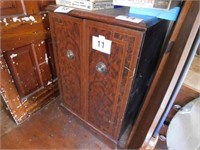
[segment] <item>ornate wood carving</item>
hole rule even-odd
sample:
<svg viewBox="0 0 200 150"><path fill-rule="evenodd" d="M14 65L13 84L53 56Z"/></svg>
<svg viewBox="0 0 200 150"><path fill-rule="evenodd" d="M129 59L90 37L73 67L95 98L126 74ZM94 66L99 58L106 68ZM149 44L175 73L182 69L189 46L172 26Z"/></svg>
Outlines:
<svg viewBox="0 0 200 150"><path fill-rule="evenodd" d="M142 99L145 93L156 65L167 26L167 22L163 21L158 22L157 19L150 20L146 23L137 24L115 19L119 12L127 12L127 10L122 8L118 10L114 9L88 12L89 11L74 10L67 14L63 14L50 12L50 23L54 49L55 58L60 86L62 99L64 100L64 107L77 116L96 131L107 138L111 141L116 143L120 136L129 123L134 121L136 112L137 114L139 109L138 104L142 104ZM92 36L98 36L101 35L107 39L112 41L111 54L109 55L92 49ZM108 70L104 73L96 72L96 65L100 62L104 63ZM66 58L67 48L71 48L75 54L74 59L70 59ZM162 32L158 34L159 23L163 28ZM54 10L58 6L49 6L50 11ZM127 106L131 100L133 107L127 107ZM126 116L130 117L125 118L126 114L125 112L131 112ZM129 118L134 114L134 118ZM74 103L74 98L77 99ZM106 23L101 23L105 21L106 19ZM152 64L148 65L150 61Z"/></svg>
<svg viewBox="0 0 200 150"><path fill-rule="evenodd" d="M142 33L127 29L97 22L90 21L86 21L86 30L85 38L87 42L86 45L87 54L86 61L86 76L88 76L88 87L86 87L88 97L86 97L87 103L87 107L88 121L93 125L99 129L107 134L112 136L116 141L118 137L119 130L118 126L122 126L120 120L123 119L123 115L127 101L126 97L130 91L130 84L127 83L132 81L134 77L134 71L136 66L138 53L141 45ZM98 36L100 35L105 36L105 38L112 41L111 55L106 54L93 49L92 48L92 36ZM108 71L104 74L96 71L96 66L98 62L103 62L107 67Z"/></svg>
<svg viewBox="0 0 200 150"><path fill-rule="evenodd" d="M51 19L51 23L53 24L52 29L54 42L56 49L55 53L56 57L57 57L56 62L58 65L58 76L60 79L60 84L62 93L62 97L65 104L74 112L80 115L82 115L81 107L83 100L82 91L81 93L82 86L82 82L81 78L83 71L82 57L81 56L83 50L82 45L82 20L80 19L76 19L62 15L58 15L54 14ZM73 54L74 56L72 59L68 58L67 54L70 50Z"/></svg>

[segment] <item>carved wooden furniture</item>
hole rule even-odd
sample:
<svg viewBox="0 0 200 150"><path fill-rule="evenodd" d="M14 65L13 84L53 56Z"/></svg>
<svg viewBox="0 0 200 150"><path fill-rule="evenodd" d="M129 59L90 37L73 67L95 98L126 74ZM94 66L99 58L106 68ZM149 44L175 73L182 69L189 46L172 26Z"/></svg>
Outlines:
<svg viewBox="0 0 200 150"><path fill-rule="evenodd" d="M143 98L147 89L152 75L155 69L156 63L161 51L162 43L168 26L167 21L160 20L153 18L139 24L115 19L116 16L129 13L126 7L121 9L115 9L96 11L92 11L74 10L67 14L63 14L50 12L50 24L58 75L62 102L63 102L63 106L91 127L98 133L108 138L112 141L116 143L128 125L133 122L137 114L142 103ZM103 36L107 39L112 41L111 51L111 55L92 49L92 42L93 36L99 37L99 35ZM46 9L52 11L58 6L50 6Z"/></svg>
<svg viewBox="0 0 200 150"><path fill-rule="evenodd" d="M58 90L57 83L51 81L56 79L56 75L51 41L51 37L49 32L49 28L48 17L46 11L44 11L44 7L53 2L44 0L40 1L10 0L12 1L2 0L0 3L0 22L1 30L0 43L1 48L0 53L0 87L1 95L6 103L16 123L20 123L30 116L34 112L40 108L54 97L58 95Z"/></svg>

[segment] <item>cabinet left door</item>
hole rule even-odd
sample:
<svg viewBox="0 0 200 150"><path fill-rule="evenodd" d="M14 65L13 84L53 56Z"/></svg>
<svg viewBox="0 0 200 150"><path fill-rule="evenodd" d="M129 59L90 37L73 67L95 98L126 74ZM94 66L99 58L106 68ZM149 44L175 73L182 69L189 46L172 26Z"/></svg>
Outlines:
<svg viewBox="0 0 200 150"><path fill-rule="evenodd" d="M65 106L74 113L80 116L84 115L83 114L83 109L82 105L84 105L83 101L84 97L82 90L84 89L83 84L84 81L83 76L83 59L82 55L83 55L82 33L83 23L82 19L75 18L68 16L60 14L52 13L50 13L51 34L52 36L54 49L55 61L57 66L57 70L60 87L61 97Z"/></svg>

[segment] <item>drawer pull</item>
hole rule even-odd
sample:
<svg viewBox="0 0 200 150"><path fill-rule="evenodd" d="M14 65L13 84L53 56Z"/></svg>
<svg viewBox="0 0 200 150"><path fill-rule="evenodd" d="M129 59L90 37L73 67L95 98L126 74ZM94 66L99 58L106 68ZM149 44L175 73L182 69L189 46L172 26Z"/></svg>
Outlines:
<svg viewBox="0 0 200 150"><path fill-rule="evenodd" d="M107 72L107 68L105 64L103 62L99 62L98 64L97 62L96 69L97 71L104 74L105 73Z"/></svg>
<svg viewBox="0 0 200 150"><path fill-rule="evenodd" d="M74 54L71 50L67 50L67 55L68 59L74 59Z"/></svg>

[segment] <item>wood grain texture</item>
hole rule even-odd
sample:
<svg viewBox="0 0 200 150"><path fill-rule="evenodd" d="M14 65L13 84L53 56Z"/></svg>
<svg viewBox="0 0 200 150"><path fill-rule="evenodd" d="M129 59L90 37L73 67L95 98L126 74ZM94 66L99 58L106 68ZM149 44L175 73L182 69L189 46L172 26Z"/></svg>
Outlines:
<svg viewBox="0 0 200 150"><path fill-rule="evenodd" d="M26 13L24 9L23 10L24 5L23 1L13 0L8 0L10 1L5 0L1 0L0 3L0 15L1 13L0 19L2 16L17 15L24 15Z"/></svg>
<svg viewBox="0 0 200 150"><path fill-rule="evenodd" d="M50 12L50 21L53 44L56 64L61 94L65 107L71 112L77 116L87 124L93 128L96 132L101 134L115 143L117 143L122 133L124 132L130 121L123 123L126 115L127 109L132 110L129 116L138 111L135 102L142 104L142 100L151 78L151 76L154 71L160 51L160 50L167 26L167 22L163 21L159 22L154 20L154 24L151 24L152 29L146 32L148 25L143 23L131 27L127 25L125 21L118 21L113 17L118 14L115 9L108 11L91 11L93 12L79 10L73 11L68 14L63 14ZM104 54L96 50L92 49L92 36L98 36L100 35L104 36L107 39L112 41L111 55ZM74 59L75 62L66 59L66 50L69 43L75 47L76 46L75 52L79 60ZM105 73L96 72L96 64L102 61L107 67L107 72ZM141 95L139 100L136 98L129 98L131 93L136 93L137 95ZM76 103L72 102L74 97L78 97L79 101ZM135 85L136 76L141 79ZM76 28L77 34L71 34L75 28ZM148 34L148 39L144 39L144 34ZM129 108L127 107L131 99L132 103ZM164 29L162 32L158 33L160 28ZM151 34L156 39L152 41ZM136 89L132 88L134 84L137 88ZM101 23L106 19L107 23ZM142 43L147 40L146 45ZM109 22L114 19L114 23ZM111 15L107 14L111 11ZM76 82L76 86L72 85ZM77 109L79 109L79 113L77 113ZM73 28L71 27L73 23ZM80 111L82 112L80 116Z"/></svg>
<svg viewBox="0 0 200 150"><path fill-rule="evenodd" d="M42 84L42 86L44 86L48 84L48 82L52 80L52 76L51 74L50 67L51 63L55 63L51 61L53 60L49 60L48 54L48 50L49 50L46 45L45 40L43 41L37 41L32 44L34 55L35 53L35 57L36 63L38 67L38 75L40 76Z"/></svg>
<svg viewBox="0 0 200 150"><path fill-rule="evenodd" d="M37 2L39 6L40 11L44 11L47 6L50 5L56 4L56 1L54 0L37 0Z"/></svg>
<svg viewBox="0 0 200 150"><path fill-rule="evenodd" d="M33 92L37 89L43 86L47 85L48 81L50 81L52 78L50 70L46 48L45 41L37 41L32 44L17 48L11 51L7 51L3 53L5 57L6 61L14 79L14 81L17 87L17 89L21 98L22 98Z"/></svg>
<svg viewBox="0 0 200 150"><path fill-rule="evenodd" d="M1 149L83 149L108 150L112 150L109 146L100 139L96 137L93 133L89 132L87 128L75 117L72 114L65 111L60 106L57 99L45 106L41 111L40 111L34 115L28 120L19 126L13 123L13 121L9 119L5 119L1 120L7 122L1 122L1 129L5 129L5 127L7 131L1 136L1 146L0 144ZM1 113L1 116L4 115L3 118L7 117L7 115Z"/></svg>
<svg viewBox="0 0 200 150"><path fill-rule="evenodd" d="M16 18L20 20L14 22L13 19L14 18L9 18L1 19L1 24L0 22L1 28L1 38L0 36L1 44L1 48L3 52L6 51L14 49L22 46L27 45L36 41L45 40L45 39L50 37L49 28L48 24L46 24L48 18L46 13L42 13L40 14L32 15L34 21L29 20L27 19L31 16L23 17L18 17ZM12 45L11 43L10 45L10 41L13 41ZM5 22L3 21L4 19L5 21Z"/></svg>
<svg viewBox="0 0 200 150"><path fill-rule="evenodd" d="M92 11L80 9L75 9L69 12L68 15L75 17L86 19L103 22L108 24L120 26L138 30L142 31L146 31L146 29L154 25L160 21L156 18L153 18L149 20L146 22L135 23L127 21L120 20L114 18L120 15L124 15L128 16L129 12L129 7L121 7L123 8L111 9L107 9ZM45 9L51 12L52 12L60 5L50 5Z"/></svg>
<svg viewBox="0 0 200 150"><path fill-rule="evenodd" d="M41 87L41 82L39 76L39 75L36 69L36 65L34 61L33 50L31 45L28 45L17 49L13 51L9 51L5 53L4 54L5 58L14 80L13 82L15 83L20 96L22 98L27 95L34 91L38 88Z"/></svg>
<svg viewBox="0 0 200 150"><path fill-rule="evenodd" d="M86 29L85 39L87 39L86 48L87 52L86 61L87 59L86 72L86 76L88 76L88 80L87 95L88 95L87 102L87 107L88 121L103 132L111 136L115 140L117 140L119 135L120 129L118 126L122 126L120 120L123 119L123 115L127 102L126 98L129 93L130 89L130 83L134 77L134 71L136 66L138 53L140 48L142 37L142 33L137 31L130 30L97 22L93 22L87 20L85 25ZM96 50L92 49L92 36L98 36L100 35L105 36L105 38L112 41L111 55L105 54ZM107 67L108 71L104 74L96 71L96 66L98 62L103 62Z"/></svg>
<svg viewBox="0 0 200 150"><path fill-rule="evenodd" d="M48 16L46 12L44 11L43 4L38 1L25 1L21 0L15 2L24 4L24 14L9 14L9 13L5 16L1 16L0 21L1 31L0 29L1 34L0 38L1 42L1 53L8 54L9 52L10 56L15 56L15 52L19 49L23 49L28 53L24 53L23 57L22 59L22 55L17 57L13 57L13 63L14 69L16 74L11 74L11 68L6 64L9 62L4 60L5 63L1 64L1 67L6 66L8 72L1 70L2 77L4 79L0 81L1 87L1 91L5 101L13 117L17 124L22 122L49 101L53 97L58 95L58 86L50 81L52 76L50 70L49 64L47 64L45 59L44 54L47 50L46 45L44 41L48 38L50 38L49 29ZM27 90L23 96L23 100L18 91L16 86L16 82L12 82L14 78L19 78L19 83L23 82L22 86ZM6 1L7 5L3 8L11 8L10 6L14 7L13 1ZM36 89L35 81L40 82ZM4 9L0 6L1 12ZM38 58L42 55L43 59ZM24 81L20 80L22 76ZM5 13L10 11L4 10ZM36 51L41 51L37 54ZM31 75L34 73L36 75Z"/></svg>
<svg viewBox="0 0 200 150"><path fill-rule="evenodd" d="M194 58L194 59L188 72L186 78L184 82L184 86L186 86L191 89L199 93L200 95L200 56L196 55Z"/></svg>
<svg viewBox="0 0 200 150"><path fill-rule="evenodd" d="M50 20L55 57L62 98L67 109L74 114L99 133L114 142L117 143L121 135L130 121L124 122L127 110L129 109L129 116L127 120L133 120L139 109L139 104L143 103L143 98L151 80L152 75L154 72L158 57L159 56L167 25L165 21L154 20L154 22L149 23L134 24L132 23L115 19L115 16L119 15L119 12L127 13L127 8L120 10L116 9L96 11L90 11L74 10L67 14L65 14L50 12ZM98 36L103 35L107 39L112 40L111 56L92 49L92 36ZM72 66L66 59L66 49L69 43L76 44L79 59ZM107 67L107 72L102 74L96 71L96 64L102 61ZM73 102L73 97L79 97L80 104L77 106ZM74 34L70 34L80 23L82 27L77 28L76 40ZM48 10L53 11L57 6L50 6ZM83 114L79 115L75 110L79 108ZM76 76L76 82L75 80L68 72ZM77 83L75 87L71 82ZM71 90L76 90L76 95ZM83 51L79 51L80 47L82 47ZM73 108L68 104L72 105L77 108ZM133 98L134 92L137 96ZM78 40L82 40L82 42L77 42ZM158 31L162 28L162 32ZM71 27L73 23L74 23L73 28ZM68 79L65 74L69 76ZM78 25L74 24L75 21ZM131 88L135 86L137 88Z"/></svg>
<svg viewBox="0 0 200 150"><path fill-rule="evenodd" d="M13 84L12 80L13 80L7 65L1 51L0 52L1 55L0 60L1 64L0 65L0 78L1 76L0 85L1 94L3 98L3 99L8 107L12 116L13 116L14 120L18 123L22 121L23 120L28 117L28 114L25 108L20 106L22 106L18 92L15 85Z"/></svg>
<svg viewBox="0 0 200 150"><path fill-rule="evenodd" d="M199 25L197 22L199 15L198 2L187 1L184 6L177 24L182 22L182 26L178 25L171 38L175 38L174 44L171 50L171 54L169 51L165 52L165 53L151 86L150 90L146 97L145 102L142 108L141 113L133 129L128 143L127 148L139 148L143 145L144 149L148 145L149 141L164 110L167 104L172 91L173 91L175 85L182 69L191 46L193 40L195 36ZM158 70L162 70L161 72Z"/></svg>
<svg viewBox="0 0 200 150"><path fill-rule="evenodd" d="M58 74L60 82L61 89L64 103L74 112L80 115L84 115L82 113L82 107L83 99L82 92L81 92L83 88L81 82L83 82L81 79L83 71L82 59L81 55L83 50L82 47L82 21L81 19L77 19L63 15L51 14L51 18L52 28L51 27L52 34L52 38L55 40L53 44L54 44L57 59L56 58L56 62L58 65ZM67 56L67 52L68 50L72 51L74 55L74 59L69 59Z"/></svg>
<svg viewBox="0 0 200 150"><path fill-rule="evenodd" d="M53 51L52 39L48 39L45 41L46 45L48 58L49 61L50 69L52 75L52 79L56 79L57 77L56 67L55 62L55 57Z"/></svg>
<svg viewBox="0 0 200 150"><path fill-rule="evenodd" d="M3 96L3 100L4 100L13 118L17 124L20 124L37 110L39 109L50 101L53 100L51 99L58 96L58 87L57 82L53 82L55 83L49 85L45 88L41 89L40 92L37 92L28 97L22 102L15 85L13 84L12 80L13 80L10 72L3 56L1 52L0 63L1 61L0 68L0 78L1 76L0 85L1 95Z"/></svg>

